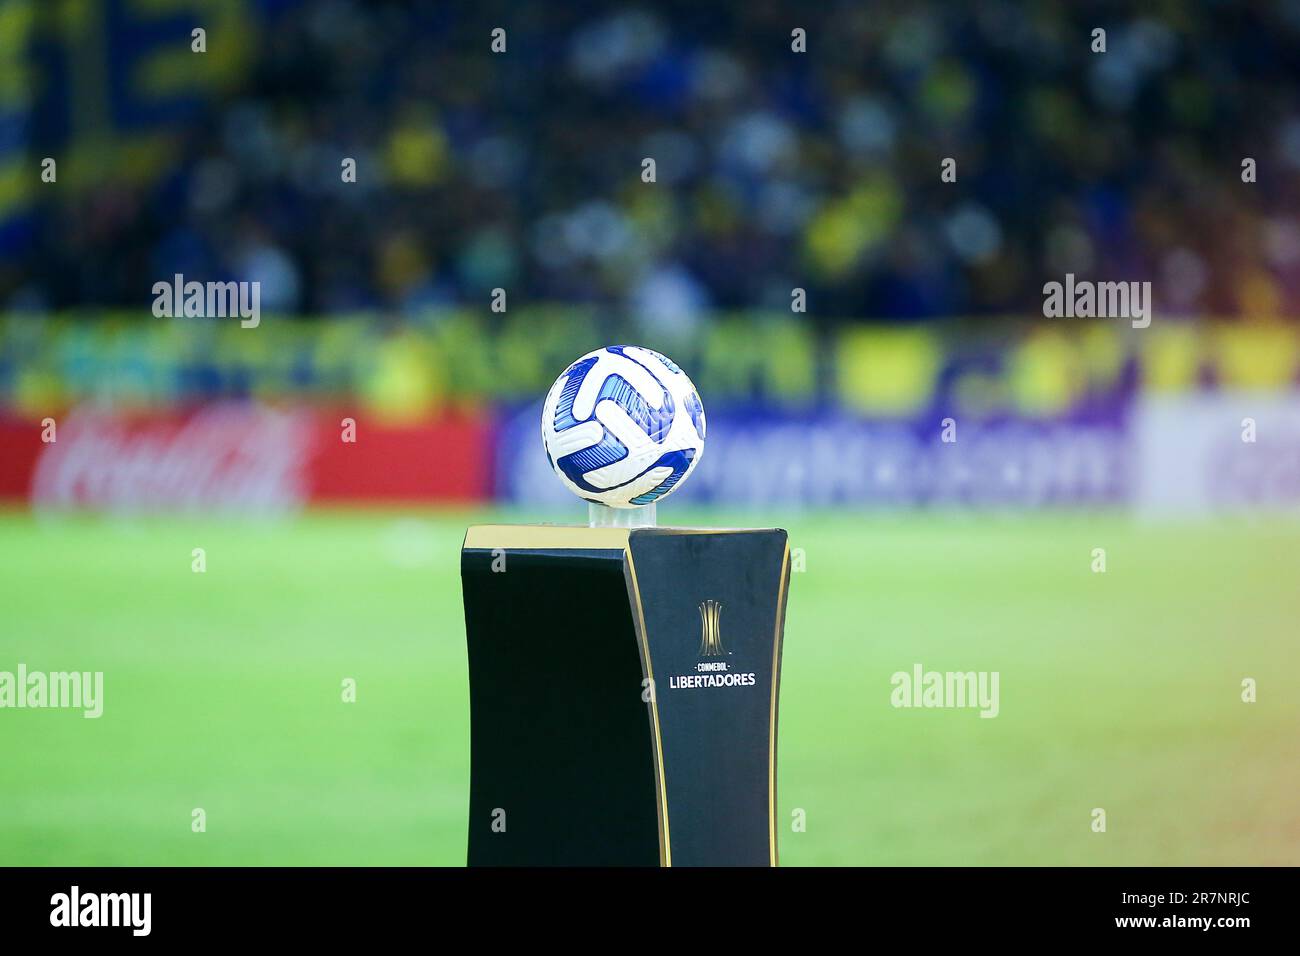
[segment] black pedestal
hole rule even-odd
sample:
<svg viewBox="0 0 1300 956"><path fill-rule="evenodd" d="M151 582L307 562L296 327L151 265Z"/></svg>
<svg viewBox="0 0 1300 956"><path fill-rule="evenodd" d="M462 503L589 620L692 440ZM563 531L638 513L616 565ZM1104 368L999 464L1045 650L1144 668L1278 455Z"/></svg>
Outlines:
<svg viewBox="0 0 1300 956"><path fill-rule="evenodd" d="M470 865L776 865L775 810L776 722L782 633L789 573L788 535L782 530L623 529L550 526L477 526L469 529L461 559L469 654L471 721Z"/></svg>

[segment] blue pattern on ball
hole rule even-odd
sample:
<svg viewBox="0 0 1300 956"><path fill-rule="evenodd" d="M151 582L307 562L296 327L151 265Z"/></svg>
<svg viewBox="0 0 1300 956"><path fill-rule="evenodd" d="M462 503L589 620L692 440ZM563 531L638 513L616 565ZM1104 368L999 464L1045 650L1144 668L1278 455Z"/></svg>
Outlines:
<svg viewBox="0 0 1300 956"><path fill-rule="evenodd" d="M669 493L688 469L695 455L695 449L685 449L665 454L658 459L648 470L659 467L668 466L672 468L672 472L666 479L653 489L649 491L631 499L631 503L641 505L652 503L658 498Z"/></svg>
<svg viewBox="0 0 1300 956"><path fill-rule="evenodd" d="M693 424L696 432L702 442L705 438L705 419L703 407L697 392L692 392L686 399L685 406Z"/></svg>

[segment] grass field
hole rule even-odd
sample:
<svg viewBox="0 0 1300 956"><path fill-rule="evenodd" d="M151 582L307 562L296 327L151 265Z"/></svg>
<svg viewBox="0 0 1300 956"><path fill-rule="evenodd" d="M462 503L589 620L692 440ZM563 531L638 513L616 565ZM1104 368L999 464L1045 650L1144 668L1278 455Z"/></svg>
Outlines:
<svg viewBox="0 0 1300 956"><path fill-rule="evenodd" d="M791 587L781 698L778 829L783 864L1300 864L1300 524L1140 526L1119 517L857 517L823 513L799 516L787 525L807 560ZM0 669L104 671L106 704L99 720L60 710L0 710L0 864L463 864L468 773L468 708L457 552L467 523L529 516L476 513L316 513L285 521L44 519L0 513ZM972 710L894 709L889 677L917 663L928 669L1000 672L1000 714L983 720ZM1258 702L1242 703L1241 681L1258 680ZM1092 549L1106 548L1107 573L1092 573ZM341 702L342 679L357 681L357 703ZM191 572L193 548L206 550L206 573ZM206 833L191 832L192 809L206 812ZM1107 832L1093 833L1091 812L1107 813ZM796 807L807 814L804 833L789 827ZM709 523L747 523L745 515L708 516Z"/></svg>

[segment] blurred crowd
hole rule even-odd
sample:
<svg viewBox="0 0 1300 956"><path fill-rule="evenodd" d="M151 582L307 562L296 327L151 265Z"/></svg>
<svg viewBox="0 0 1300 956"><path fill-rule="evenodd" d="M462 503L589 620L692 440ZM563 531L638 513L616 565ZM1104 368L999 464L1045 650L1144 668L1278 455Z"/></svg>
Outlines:
<svg viewBox="0 0 1300 956"><path fill-rule="evenodd" d="M609 7L576 2L492 5L280 0L250 5L245 75L172 131L158 175L104 182L73 197L43 192L35 241L0 289L0 307L25 310L107 304L147 311L152 283L182 272L187 278L260 280L263 311L319 315L376 311L418 323L431 305L488 302L495 287L515 303L586 303L687 332L713 309L791 308L791 289L805 288L809 321L1040 314L1043 284L1067 273L1109 280L1152 280L1158 315L1297 315L1300 291L1300 2L1016 3L1000 0L958 5L928 0L882 3L665 2ZM356 159L356 183L343 182L343 158ZM1257 182L1243 182L1243 159L1255 159ZM495 27L504 28L505 53L491 51ZM955 183L942 180L944 159L955 159ZM643 182L645 158L654 159L655 183Z"/></svg>

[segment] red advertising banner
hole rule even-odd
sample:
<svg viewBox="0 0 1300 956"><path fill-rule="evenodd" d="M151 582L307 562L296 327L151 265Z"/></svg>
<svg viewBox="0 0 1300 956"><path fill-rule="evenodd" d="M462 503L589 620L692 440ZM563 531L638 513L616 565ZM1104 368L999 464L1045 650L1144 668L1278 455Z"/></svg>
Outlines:
<svg viewBox="0 0 1300 956"><path fill-rule="evenodd" d="M40 508L82 508L124 511L210 510L223 508L243 512L292 510L310 503L347 502L398 503L483 501L491 492L491 424L486 413L455 413L407 426L370 421L355 412L330 413L308 408L274 408L250 404L215 404L182 413L132 415L92 408L78 409L55 421L53 431L38 421L0 418L0 500L25 500Z"/></svg>

